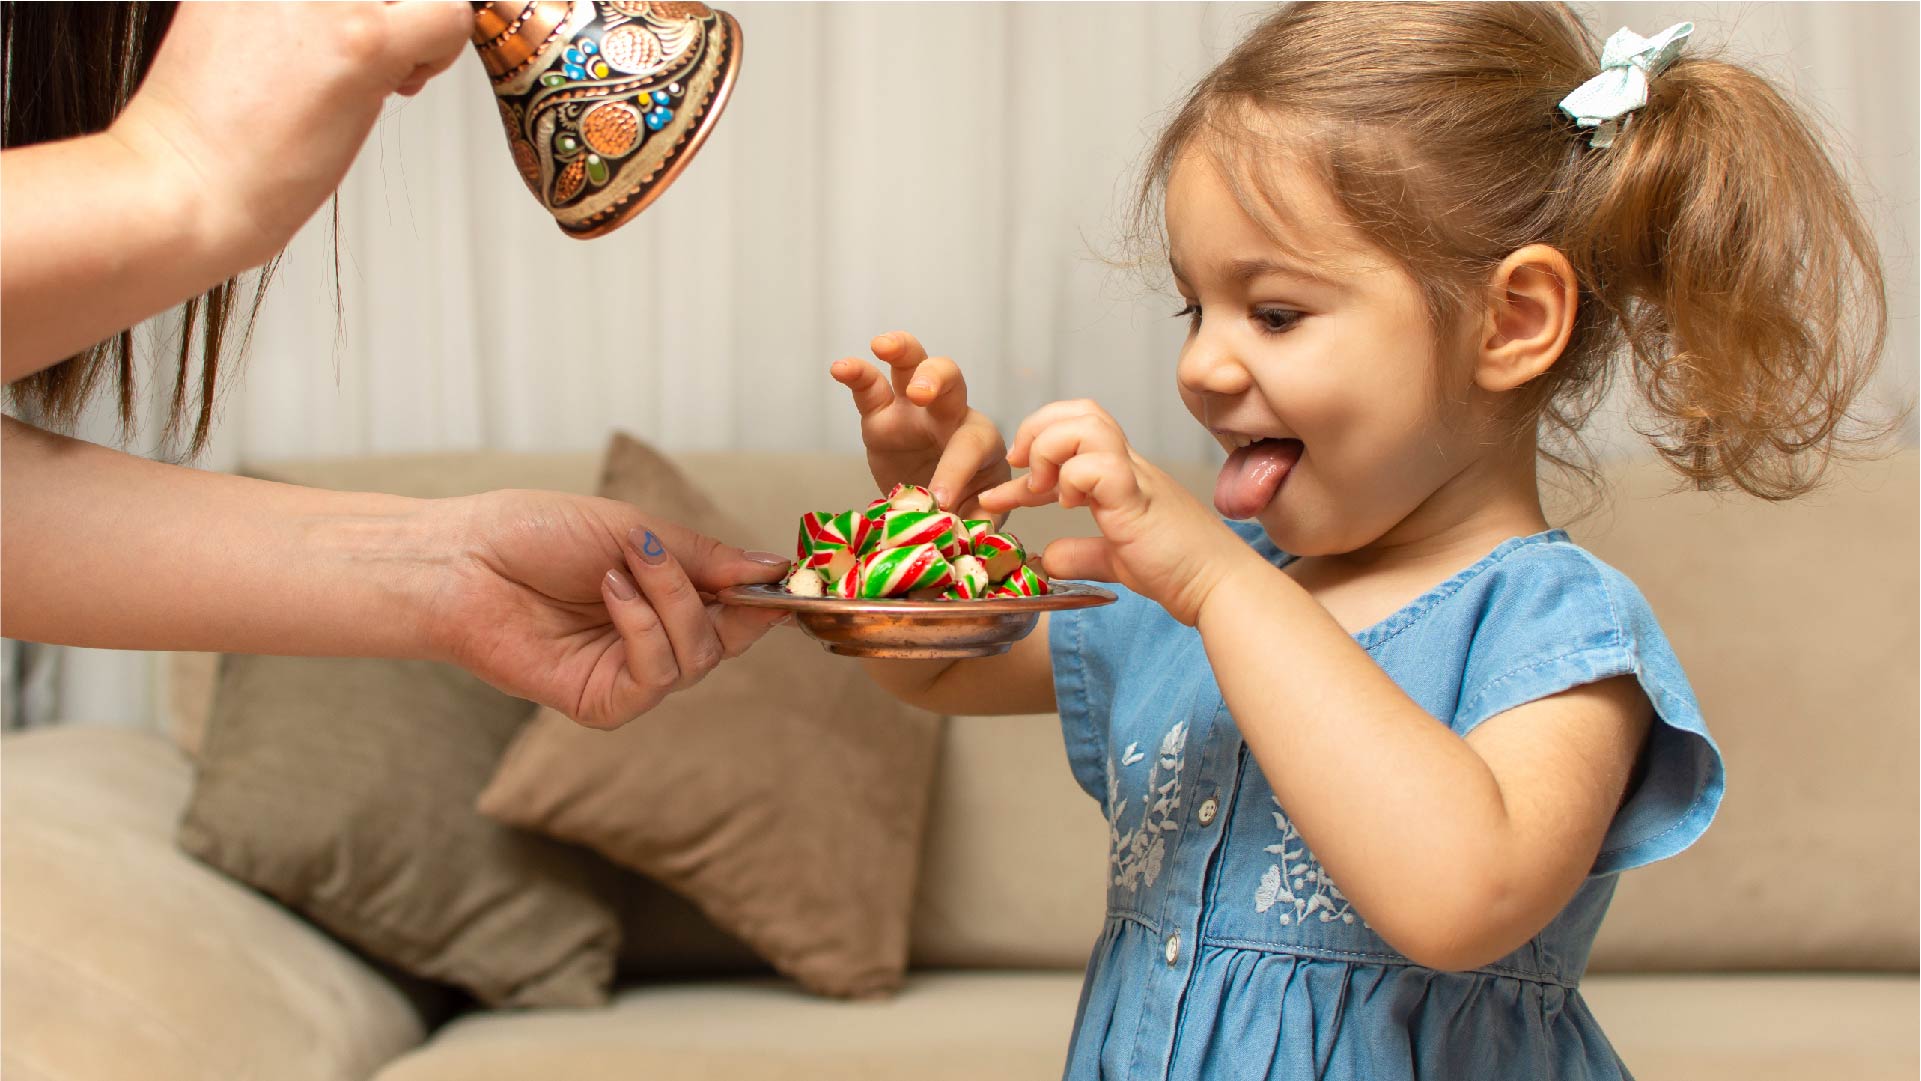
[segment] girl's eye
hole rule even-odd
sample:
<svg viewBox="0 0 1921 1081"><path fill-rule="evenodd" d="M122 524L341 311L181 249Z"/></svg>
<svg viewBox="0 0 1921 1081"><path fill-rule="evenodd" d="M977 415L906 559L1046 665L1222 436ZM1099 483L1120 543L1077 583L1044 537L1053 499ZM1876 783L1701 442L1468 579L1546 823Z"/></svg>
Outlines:
<svg viewBox="0 0 1921 1081"><path fill-rule="evenodd" d="M1201 307L1195 303L1189 303L1174 314L1174 318L1185 318L1189 320L1191 330L1199 326L1201 319Z"/></svg>
<svg viewBox="0 0 1921 1081"><path fill-rule="evenodd" d="M1302 315L1299 311L1281 308L1263 308L1254 310L1252 317L1264 333L1279 334L1289 329L1298 322Z"/></svg>

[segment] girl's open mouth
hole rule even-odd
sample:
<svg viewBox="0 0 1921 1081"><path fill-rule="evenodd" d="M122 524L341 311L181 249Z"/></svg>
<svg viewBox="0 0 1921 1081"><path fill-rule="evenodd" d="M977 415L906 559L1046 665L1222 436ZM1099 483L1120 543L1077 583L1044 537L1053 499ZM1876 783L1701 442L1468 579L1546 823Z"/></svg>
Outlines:
<svg viewBox="0 0 1921 1081"><path fill-rule="evenodd" d="M1253 518L1273 500L1285 479L1301 456L1303 445L1299 439L1271 439L1265 438L1231 452L1220 473L1215 494L1215 508L1227 518L1241 520Z"/></svg>

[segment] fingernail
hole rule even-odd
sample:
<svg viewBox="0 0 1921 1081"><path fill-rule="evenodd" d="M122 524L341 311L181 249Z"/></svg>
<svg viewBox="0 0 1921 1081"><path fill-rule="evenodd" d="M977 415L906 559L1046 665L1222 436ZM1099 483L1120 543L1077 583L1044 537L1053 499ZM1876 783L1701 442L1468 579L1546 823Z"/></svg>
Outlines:
<svg viewBox="0 0 1921 1081"><path fill-rule="evenodd" d="M790 561L784 557L772 553L761 551L749 551L744 553L744 558L750 561L771 566L786 566Z"/></svg>
<svg viewBox="0 0 1921 1081"><path fill-rule="evenodd" d="M631 601L637 599L638 591L636 586L627 575L616 569L609 571L606 577L609 589L613 592L616 597L624 601Z"/></svg>
<svg viewBox="0 0 1921 1081"><path fill-rule="evenodd" d="M659 538L650 530L644 530L637 527L629 532L629 542L645 562L651 565L656 565L665 561L667 553Z"/></svg>
<svg viewBox="0 0 1921 1081"><path fill-rule="evenodd" d="M920 381L914 381L909 384L908 391L925 392L930 389L930 384Z"/></svg>

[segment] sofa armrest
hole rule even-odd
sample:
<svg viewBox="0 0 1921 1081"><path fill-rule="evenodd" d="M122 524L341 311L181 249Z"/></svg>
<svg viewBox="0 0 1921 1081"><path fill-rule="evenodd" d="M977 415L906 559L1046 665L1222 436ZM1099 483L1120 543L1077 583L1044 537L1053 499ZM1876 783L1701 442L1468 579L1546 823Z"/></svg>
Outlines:
<svg viewBox="0 0 1921 1081"><path fill-rule="evenodd" d="M300 1081L363 1081L381 1065L424 1040L424 1023L406 994L356 955L272 901L195 861L175 847L173 830L191 789L192 767L182 752L156 732L72 726L6 737L0 747L0 1027L6 1032L0 1074L25 1081L162 1081L268 1077Z"/></svg>

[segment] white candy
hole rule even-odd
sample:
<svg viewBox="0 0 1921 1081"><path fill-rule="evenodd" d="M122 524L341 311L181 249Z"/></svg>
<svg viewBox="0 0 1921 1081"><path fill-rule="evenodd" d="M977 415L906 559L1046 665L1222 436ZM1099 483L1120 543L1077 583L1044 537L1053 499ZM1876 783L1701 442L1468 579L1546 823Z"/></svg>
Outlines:
<svg viewBox="0 0 1921 1081"><path fill-rule="evenodd" d="M820 574L812 568L801 567L796 569L784 583L787 590L794 595L810 597L820 597L825 595L825 584Z"/></svg>

